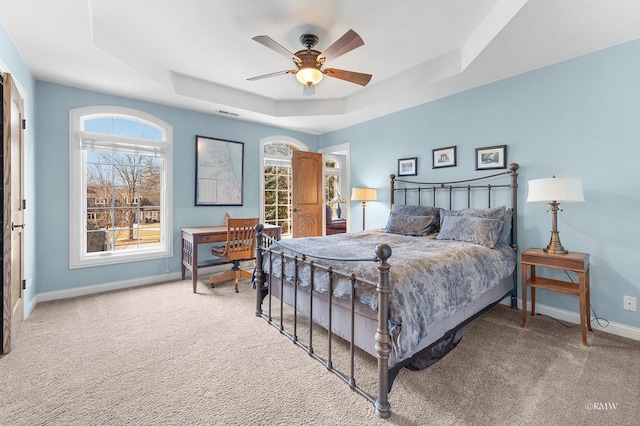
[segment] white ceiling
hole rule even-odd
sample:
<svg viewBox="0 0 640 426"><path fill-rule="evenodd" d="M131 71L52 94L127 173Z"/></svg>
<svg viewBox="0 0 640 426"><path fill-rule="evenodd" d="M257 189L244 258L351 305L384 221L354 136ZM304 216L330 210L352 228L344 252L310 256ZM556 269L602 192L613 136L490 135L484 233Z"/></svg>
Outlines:
<svg viewBox="0 0 640 426"><path fill-rule="evenodd" d="M222 110L238 115L239 119L317 134L329 132L461 91L640 37L640 0L406 0L402 1L338 0L2 0L0 20L36 79L52 82L214 114ZM367 87L328 77L318 84L315 96L302 98L302 86L292 74L254 81L246 81L249 77L295 68L287 58L252 40L255 35L267 35L292 52L303 49L299 37L308 32L320 37L316 50L322 51L350 29L356 30L366 44L326 64L332 67L374 75Z"/></svg>

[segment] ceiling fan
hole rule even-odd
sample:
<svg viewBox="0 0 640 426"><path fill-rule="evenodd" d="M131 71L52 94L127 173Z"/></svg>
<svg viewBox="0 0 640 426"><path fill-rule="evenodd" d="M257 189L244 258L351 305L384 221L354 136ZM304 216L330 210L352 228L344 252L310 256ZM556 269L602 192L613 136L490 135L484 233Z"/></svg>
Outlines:
<svg viewBox="0 0 640 426"><path fill-rule="evenodd" d="M298 80L304 85L303 96L309 96L315 94L315 85L321 81L324 75L364 86L368 84L373 75L332 68L321 69L325 63L365 44L362 39L354 30L350 30L322 52L311 49L318 43L318 37L312 34L304 34L299 38L305 49L298 51L294 54L266 35L255 36L252 39L281 54L294 62L296 69L280 71L246 79L252 81L287 74L295 74Z"/></svg>

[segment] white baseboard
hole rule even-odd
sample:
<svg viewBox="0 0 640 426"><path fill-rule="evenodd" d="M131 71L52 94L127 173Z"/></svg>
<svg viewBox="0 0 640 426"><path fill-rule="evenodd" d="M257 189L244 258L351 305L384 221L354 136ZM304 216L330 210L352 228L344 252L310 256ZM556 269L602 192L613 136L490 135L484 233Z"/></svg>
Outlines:
<svg viewBox="0 0 640 426"><path fill-rule="evenodd" d="M592 316L591 321L591 325L594 330L598 330L620 336L640 341L640 328L634 327L627 325L606 320L605 327L601 326ZM579 313L536 303L536 312L559 320L577 324L581 323ZM510 299L505 299L500 303L510 306ZM522 310L522 300L518 298L518 308ZM531 307L530 300L527 303L527 310L530 311Z"/></svg>
<svg viewBox="0 0 640 426"><path fill-rule="evenodd" d="M69 298L110 291L124 289L167 281L181 279L181 273L171 273L166 275L147 277L139 279L120 281L101 284L78 287L69 289L46 292L36 294L36 304L42 302Z"/></svg>
<svg viewBox="0 0 640 426"><path fill-rule="evenodd" d="M128 280L85 286L62 290L58 290L49 292L37 293L28 307L25 307L25 319L35 307L37 303L70 298L105 292L170 281L181 280L181 272L176 272L157 276L146 277L138 279ZM222 264L209 267L200 268L198 271L199 278L212 274L225 271L230 268L230 264ZM187 271L185 281L191 288L191 274ZM248 262L245 264L241 264L241 268L249 268L253 266Z"/></svg>

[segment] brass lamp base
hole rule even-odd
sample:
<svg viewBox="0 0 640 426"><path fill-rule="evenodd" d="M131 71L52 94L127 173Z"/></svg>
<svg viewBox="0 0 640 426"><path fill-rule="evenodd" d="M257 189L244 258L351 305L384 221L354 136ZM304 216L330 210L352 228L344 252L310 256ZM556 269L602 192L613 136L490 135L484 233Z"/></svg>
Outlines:
<svg viewBox="0 0 640 426"><path fill-rule="evenodd" d="M556 231L552 231L551 239L549 245L542 251L554 254L567 254L568 252L562 245L559 238L559 233Z"/></svg>
<svg viewBox="0 0 640 426"><path fill-rule="evenodd" d="M560 241L559 234L557 230L557 214L559 210L559 202L553 201L550 204L551 208L552 218L552 224L551 239L549 245L542 251L554 254L567 254L569 251L565 250Z"/></svg>

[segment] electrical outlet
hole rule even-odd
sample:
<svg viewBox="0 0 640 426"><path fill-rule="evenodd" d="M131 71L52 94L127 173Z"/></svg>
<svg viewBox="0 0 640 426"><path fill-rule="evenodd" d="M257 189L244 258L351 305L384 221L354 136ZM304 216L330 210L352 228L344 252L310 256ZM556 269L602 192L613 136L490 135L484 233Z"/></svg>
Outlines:
<svg viewBox="0 0 640 426"><path fill-rule="evenodd" d="M634 297L628 296L624 296L623 299L623 309L634 312L636 312L636 298Z"/></svg>

